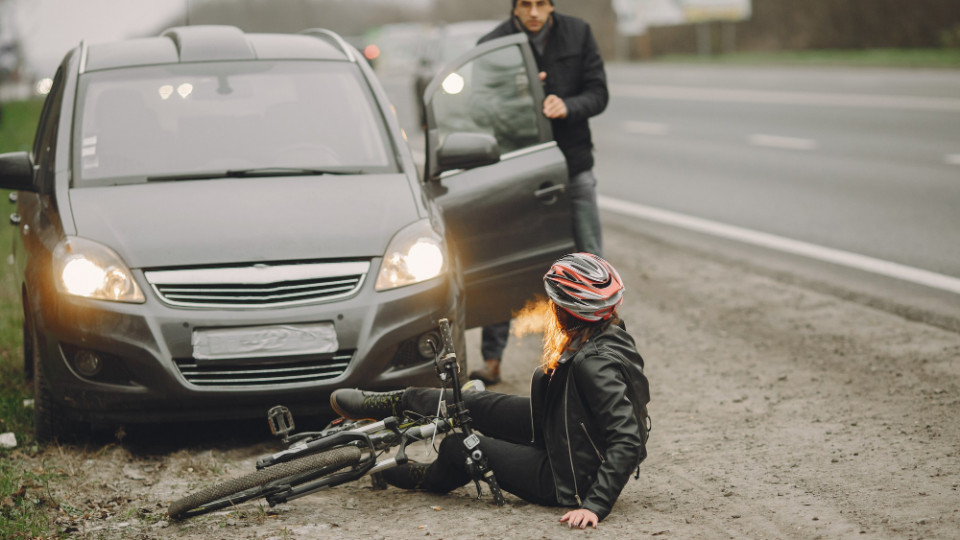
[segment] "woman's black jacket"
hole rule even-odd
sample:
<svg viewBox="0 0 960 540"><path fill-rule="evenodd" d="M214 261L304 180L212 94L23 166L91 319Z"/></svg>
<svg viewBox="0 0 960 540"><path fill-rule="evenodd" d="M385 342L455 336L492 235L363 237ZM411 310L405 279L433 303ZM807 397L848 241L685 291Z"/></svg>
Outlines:
<svg viewBox="0 0 960 540"><path fill-rule="evenodd" d="M560 504L581 507L592 511L602 520L607 516L630 476L646 456L648 383L643 371L643 361L632 338L621 326L610 325L605 331L589 340L548 376L538 369L533 376L531 395L531 414L535 443L543 443L546 448L557 488L557 499Z"/></svg>
<svg viewBox="0 0 960 540"><path fill-rule="evenodd" d="M594 167L593 147L588 118L599 114L606 108L609 98L603 61L589 25L581 19L556 13L552 15L553 24L550 29L543 55L537 53L536 48L532 47L540 71L546 73L544 88L546 95L553 94L563 99L568 111L566 118L552 120L551 125L556 142L567 160L568 172L571 177ZM480 39L480 43L523 31L513 16Z"/></svg>

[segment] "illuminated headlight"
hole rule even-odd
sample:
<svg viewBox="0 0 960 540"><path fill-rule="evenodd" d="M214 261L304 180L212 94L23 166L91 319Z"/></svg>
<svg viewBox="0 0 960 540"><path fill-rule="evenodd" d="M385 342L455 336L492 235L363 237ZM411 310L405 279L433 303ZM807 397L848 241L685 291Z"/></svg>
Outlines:
<svg viewBox="0 0 960 540"><path fill-rule="evenodd" d="M53 255L53 267L56 286L59 291L71 295L104 300L137 303L143 303L145 298L126 265L113 250L96 242L76 237L69 237L55 248Z"/></svg>
<svg viewBox="0 0 960 540"><path fill-rule="evenodd" d="M438 276L445 270L446 265L443 242L440 236L430 225L428 220L421 220L403 229L395 235L389 244L375 285L375 290L381 291L425 281Z"/></svg>

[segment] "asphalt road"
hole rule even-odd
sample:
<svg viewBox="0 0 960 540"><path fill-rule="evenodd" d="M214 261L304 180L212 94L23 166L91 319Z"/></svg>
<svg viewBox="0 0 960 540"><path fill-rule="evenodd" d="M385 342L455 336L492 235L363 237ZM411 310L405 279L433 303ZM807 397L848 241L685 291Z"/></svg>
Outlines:
<svg viewBox="0 0 960 540"><path fill-rule="evenodd" d="M612 64L607 67L611 97L609 108L593 121L600 193L609 197L955 277L960 274L960 71L715 67L644 64Z"/></svg>
<svg viewBox="0 0 960 540"><path fill-rule="evenodd" d="M611 101L606 111L592 120L603 222L640 222L640 230L686 241L735 259L763 265L850 298L949 329L960 329L960 71L852 68L698 66L673 64L607 63ZM401 76L383 79L415 152L423 152L423 137L416 124L412 84Z"/></svg>

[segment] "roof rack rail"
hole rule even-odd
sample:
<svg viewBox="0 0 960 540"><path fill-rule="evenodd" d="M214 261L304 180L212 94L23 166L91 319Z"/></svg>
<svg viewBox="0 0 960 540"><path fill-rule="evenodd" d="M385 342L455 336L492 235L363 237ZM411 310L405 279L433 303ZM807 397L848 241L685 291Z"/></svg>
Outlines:
<svg viewBox="0 0 960 540"><path fill-rule="evenodd" d="M85 72L86 68L88 50L88 46L85 40L81 40L79 45L80 49L80 60L78 72L79 74L83 74Z"/></svg>
<svg viewBox="0 0 960 540"><path fill-rule="evenodd" d="M352 62L356 62L357 60L354 49L340 36L334 32L323 28L309 28L298 33L312 36L325 40L338 47L347 57Z"/></svg>

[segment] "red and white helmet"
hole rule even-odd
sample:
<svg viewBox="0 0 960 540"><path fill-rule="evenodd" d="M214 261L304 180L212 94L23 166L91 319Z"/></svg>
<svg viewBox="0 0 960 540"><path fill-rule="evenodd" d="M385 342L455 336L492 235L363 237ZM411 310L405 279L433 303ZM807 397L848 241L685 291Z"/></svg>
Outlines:
<svg viewBox="0 0 960 540"><path fill-rule="evenodd" d="M545 291L552 301L575 317L584 321L593 322L609 319L621 303L624 287L620 276L610 263L595 255L587 253L574 253L563 257L556 261L544 277Z"/></svg>

